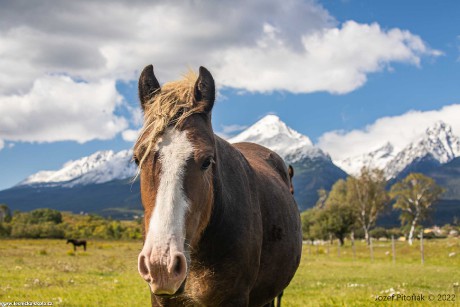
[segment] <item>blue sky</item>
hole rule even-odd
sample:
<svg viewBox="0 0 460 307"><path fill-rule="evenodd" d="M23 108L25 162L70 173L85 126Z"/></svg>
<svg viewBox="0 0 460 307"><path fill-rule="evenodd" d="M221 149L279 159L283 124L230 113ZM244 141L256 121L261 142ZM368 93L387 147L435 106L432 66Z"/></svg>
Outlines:
<svg viewBox="0 0 460 307"><path fill-rule="evenodd" d="M0 19L0 178L0 189L8 188L36 171L58 169L68 160L79 158L99 150L120 150L132 147L132 139L126 131L136 131L140 125L136 88L139 71L151 62L161 83L177 78L190 66L195 69L201 64L213 73L221 93L213 111L213 124L216 132L234 134L239 131L230 127L247 127L268 113L275 113L292 128L306 135L336 160L374 149L390 139L401 145L411 136L421 132L434 121L443 120L452 125L454 132L460 135L460 72L460 5L458 1L444 1L441 5L434 1L311 1L291 0L283 3L276 1L256 1L235 3L236 11L215 3L190 2L186 8L172 2L113 2L112 6L101 2L61 4L47 8L47 2L4 3ZM402 137L400 131L410 131L409 136Z"/></svg>

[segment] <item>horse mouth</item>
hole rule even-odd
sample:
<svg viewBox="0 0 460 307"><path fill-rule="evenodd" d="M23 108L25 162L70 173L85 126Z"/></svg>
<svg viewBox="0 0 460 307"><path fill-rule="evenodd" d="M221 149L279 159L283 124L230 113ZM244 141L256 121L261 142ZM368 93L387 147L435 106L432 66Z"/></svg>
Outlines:
<svg viewBox="0 0 460 307"><path fill-rule="evenodd" d="M152 292L152 294L158 297L166 298L170 298L178 296L184 293L186 281L187 278L185 278L181 285L178 289L174 294L156 294Z"/></svg>

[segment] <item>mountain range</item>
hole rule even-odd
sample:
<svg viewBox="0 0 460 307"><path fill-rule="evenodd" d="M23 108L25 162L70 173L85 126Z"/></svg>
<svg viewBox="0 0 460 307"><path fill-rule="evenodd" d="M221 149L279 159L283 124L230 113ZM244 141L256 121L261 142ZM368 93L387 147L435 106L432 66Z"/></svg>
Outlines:
<svg viewBox="0 0 460 307"><path fill-rule="evenodd" d="M294 180L295 196L300 210L304 210L314 205L317 199L317 191L322 188L329 189L338 179L357 174L363 166L382 168L390 182L400 179L411 171L418 171L431 176L447 190L443 197L449 217L453 216L451 210L456 211L460 216L460 189L457 187L460 181L460 138L454 135L450 126L441 121L427 128L425 132L401 149L388 142L381 145L381 147L368 153L334 162L329 155L312 143L310 139L289 127L275 115L268 115L228 141L232 143L241 142L254 142L274 150L289 164L293 165L295 172ZM28 177L12 188L0 191L0 203L6 203L14 210L29 210L41 207L47 207L76 212L93 212L118 218L126 218L142 212L138 180L134 181L137 170L133 162L131 149L118 152L108 151L101 151L74 161L67 162L61 169L54 171L41 171Z"/></svg>
<svg viewBox="0 0 460 307"><path fill-rule="evenodd" d="M363 166L384 169L387 179L396 178L402 173L405 173L405 169L418 162L427 159L439 165L447 163L460 156L460 138L454 135L450 126L440 120L432 126L428 127L423 134L419 136L400 150L398 150L389 142L385 143L379 148L373 151L354 157L350 157L340 161L335 161L336 164L348 173L354 175L359 174L360 170Z"/></svg>

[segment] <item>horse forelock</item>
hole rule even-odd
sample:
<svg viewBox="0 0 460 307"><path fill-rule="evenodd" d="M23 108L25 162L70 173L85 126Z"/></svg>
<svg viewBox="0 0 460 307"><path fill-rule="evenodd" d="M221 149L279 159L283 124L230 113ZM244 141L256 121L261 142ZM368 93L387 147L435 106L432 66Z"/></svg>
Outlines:
<svg viewBox="0 0 460 307"><path fill-rule="evenodd" d="M166 83L162 86L161 90L154 94L152 98L146 105L144 113L144 123L134 147L134 152L139 153L138 159L139 161L139 171L149 153L155 146L161 136L165 131L167 127L173 126L178 127L189 117L193 114L203 112L203 106L194 103L194 88L197 78L197 74L190 69L181 80L174 81Z"/></svg>

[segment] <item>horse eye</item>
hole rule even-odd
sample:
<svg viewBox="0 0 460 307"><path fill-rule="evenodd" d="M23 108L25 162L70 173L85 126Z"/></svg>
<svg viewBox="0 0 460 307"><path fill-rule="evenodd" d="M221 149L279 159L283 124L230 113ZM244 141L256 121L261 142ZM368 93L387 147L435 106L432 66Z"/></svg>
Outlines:
<svg viewBox="0 0 460 307"><path fill-rule="evenodd" d="M133 159L136 165L139 165L139 158L138 160L137 156L133 156Z"/></svg>
<svg viewBox="0 0 460 307"><path fill-rule="evenodd" d="M205 170L208 169L212 162L212 158L210 157L206 159L203 163L201 167L201 170Z"/></svg>

